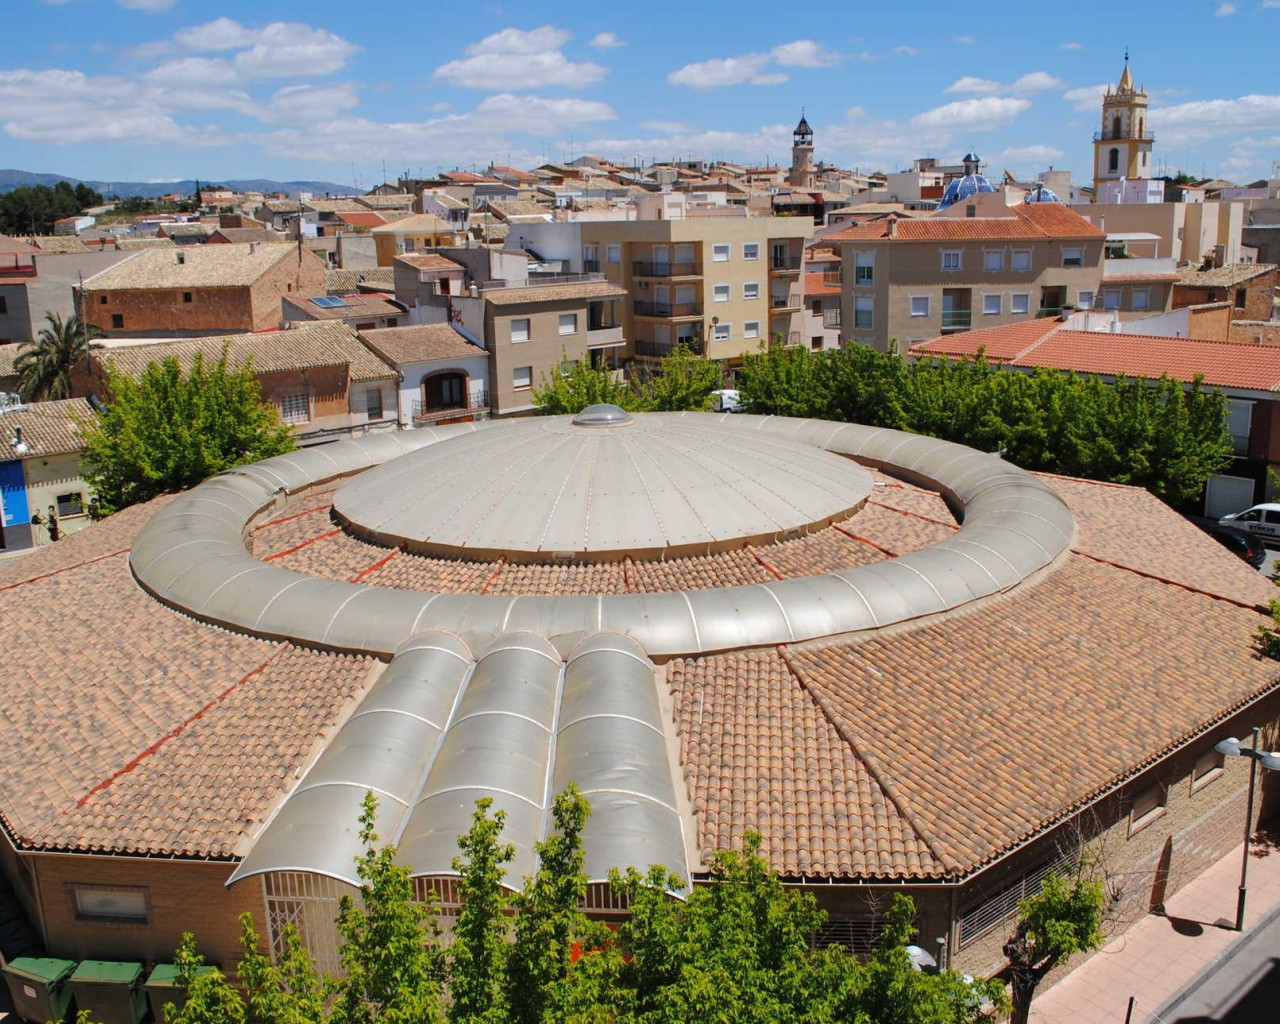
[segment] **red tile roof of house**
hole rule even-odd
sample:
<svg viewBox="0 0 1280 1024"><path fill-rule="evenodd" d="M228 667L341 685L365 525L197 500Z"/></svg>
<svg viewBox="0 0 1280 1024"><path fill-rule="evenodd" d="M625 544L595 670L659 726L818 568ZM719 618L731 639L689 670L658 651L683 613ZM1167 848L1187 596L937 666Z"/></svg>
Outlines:
<svg viewBox="0 0 1280 1024"><path fill-rule="evenodd" d="M338 219L344 224L354 227L372 228L388 223L387 219L373 211L342 211L337 214Z"/></svg>
<svg viewBox="0 0 1280 1024"><path fill-rule="evenodd" d="M824 274L820 272L806 272L805 277L804 292L805 296L828 296L841 294L841 285L837 283L829 283L824 280Z"/></svg>
<svg viewBox="0 0 1280 1024"><path fill-rule="evenodd" d="M898 218L892 215L883 219L850 226L839 232L825 237L828 242L860 241L884 239L899 242L925 242L957 240L1062 238L1083 239L1105 239L1107 233L1060 204L1044 204L1015 205L1008 208L1011 216L966 218L954 217Z"/></svg>
<svg viewBox="0 0 1280 1024"><path fill-rule="evenodd" d="M1020 368L1047 368L1108 376L1121 375L1155 380L1163 375L1189 382L1199 375L1207 385L1261 391L1280 391L1280 347L1249 343L1116 333L1069 330L1059 321L1040 320L938 337L911 346L914 356L975 357L980 348L987 359Z"/></svg>

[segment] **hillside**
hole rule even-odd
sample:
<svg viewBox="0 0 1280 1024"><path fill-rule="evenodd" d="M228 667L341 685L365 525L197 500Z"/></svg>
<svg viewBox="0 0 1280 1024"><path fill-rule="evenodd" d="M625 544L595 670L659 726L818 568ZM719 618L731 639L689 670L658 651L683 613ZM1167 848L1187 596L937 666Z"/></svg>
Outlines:
<svg viewBox="0 0 1280 1024"><path fill-rule="evenodd" d="M195 180L153 182L107 181L84 179L49 173L38 173L13 169L2 169L0 173L0 194L22 186L43 185L52 186L61 181L67 181L73 185L81 182L104 195L116 194L122 197L139 196L147 198L155 198L171 193L189 194L195 190ZM350 194L356 191L353 186L325 181L298 181L282 182L268 179L202 180L201 184L206 187L223 186L239 191L284 192L294 196L305 190L321 196L327 193Z"/></svg>

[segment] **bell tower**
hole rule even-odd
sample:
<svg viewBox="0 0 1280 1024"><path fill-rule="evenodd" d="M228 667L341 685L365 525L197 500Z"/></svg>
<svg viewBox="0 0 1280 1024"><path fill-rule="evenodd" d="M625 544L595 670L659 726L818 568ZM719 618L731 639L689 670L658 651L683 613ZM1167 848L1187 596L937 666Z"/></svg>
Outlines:
<svg viewBox="0 0 1280 1024"><path fill-rule="evenodd" d="M817 187L817 176L813 159L814 150L813 134L802 109L802 116L793 133L792 162L787 182L793 187L803 189L811 189Z"/></svg>
<svg viewBox="0 0 1280 1024"><path fill-rule="evenodd" d="M1122 180L1150 179L1152 174L1151 152L1154 139L1147 126L1148 97L1143 87L1135 88L1129 65L1129 55L1126 49L1124 69L1116 89L1108 89L1103 98L1100 129L1094 135L1095 157L1093 202L1101 202L1106 184Z"/></svg>

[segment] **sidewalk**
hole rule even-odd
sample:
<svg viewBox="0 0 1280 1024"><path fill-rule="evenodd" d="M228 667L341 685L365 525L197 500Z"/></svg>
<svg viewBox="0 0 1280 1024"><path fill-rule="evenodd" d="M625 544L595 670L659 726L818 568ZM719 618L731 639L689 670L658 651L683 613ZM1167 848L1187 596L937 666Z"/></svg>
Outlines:
<svg viewBox="0 0 1280 1024"><path fill-rule="evenodd" d="M1030 1024L1123 1024L1130 995L1136 998L1132 1024L1141 1024L1241 937L1233 928L1218 926L1218 922L1234 925L1242 846L1235 849L1166 901L1167 917L1147 915L1033 1000ZM1280 850L1273 831L1252 844L1245 921L1246 933L1280 902Z"/></svg>

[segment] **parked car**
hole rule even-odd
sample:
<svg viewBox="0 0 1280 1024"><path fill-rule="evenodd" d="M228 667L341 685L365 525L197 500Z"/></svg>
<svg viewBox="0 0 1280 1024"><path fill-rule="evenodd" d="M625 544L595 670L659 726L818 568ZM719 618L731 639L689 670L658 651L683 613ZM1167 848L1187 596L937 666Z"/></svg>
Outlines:
<svg viewBox="0 0 1280 1024"><path fill-rule="evenodd" d="M1249 533L1263 536L1280 538L1280 503L1262 503L1240 512L1224 516L1219 519L1219 525L1231 527Z"/></svg>
<svg viewBox="0 0 1280 1024"><path fill-rule="evenodd" d="M1267 556L1267 551L1261 539L1255 535L1229 526L1205 526L1206 532L1226 548L1255 568L1261 568Z"/></svg>
<svg viewBox="0 0 1280 1024"><path fill-rule="evenodd" d="M724 389L711 392L712 406L712 412L739 412L741 403L739 391L732 389Z"/></svg>

